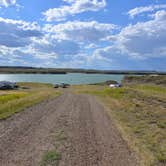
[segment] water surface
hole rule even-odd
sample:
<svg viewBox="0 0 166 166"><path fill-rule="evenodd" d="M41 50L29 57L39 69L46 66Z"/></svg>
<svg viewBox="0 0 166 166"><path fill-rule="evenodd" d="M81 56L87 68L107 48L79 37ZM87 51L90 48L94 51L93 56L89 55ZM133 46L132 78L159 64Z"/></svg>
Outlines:
<svg viewBox="0 0 166 166"><path fill-rule="evenodd" d="M108 74L92 74L74 73L70 73L68 74L0 74L0 81L5 81L22 82L33 82L48 83L53 83L51 84L59 83L63 83L61 82L72 84L87 84L103 82L109 80L114 80L120 82L123 78L124 75Z"/></svg>

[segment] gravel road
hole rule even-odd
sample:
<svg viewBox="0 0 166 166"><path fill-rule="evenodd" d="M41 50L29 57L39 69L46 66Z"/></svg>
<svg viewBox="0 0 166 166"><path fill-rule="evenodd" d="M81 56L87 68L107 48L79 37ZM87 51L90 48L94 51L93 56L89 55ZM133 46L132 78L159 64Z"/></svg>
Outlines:
<svg viewBox="0 0 166 166"><path fill-rule="evenodd" d="M5 166L38 166L44 153L45 152L56 148L62 157L58 165L61 166L134 166L138 165L135 155L131 152L126 143L121 137L111 120L106 113L103 106L93 97L88 95L78 95L67 91L62 95L54 99L41 103L15 115L8 119L0 121L0 165ZM58 139L58 133L63 133L64 137L63 140Z"/></svg>

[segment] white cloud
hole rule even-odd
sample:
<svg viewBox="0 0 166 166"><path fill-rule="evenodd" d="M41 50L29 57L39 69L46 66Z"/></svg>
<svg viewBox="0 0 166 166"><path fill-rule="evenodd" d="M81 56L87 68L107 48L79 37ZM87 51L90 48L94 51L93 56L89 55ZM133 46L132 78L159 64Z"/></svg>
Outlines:
<svg viewBox="0 0 166 166"><path fill-rule="evenodd" d="M75 2L75 0L63 0L64 2L71 3Z"/></svg>
<svg viewBox="0 0 166 166"><path fill-rule="evenodd" d="M102 42L102 38L106 38L107 35L111 35L114 28L118 28L114 25L110 24L104 24L93 21L89 22L81 22L77 21L71 22L67 22L63 24L53 25L48 25L42 28L38 24L34 23L25 22L21 20L16 20L0 18L0 56L1 62L5 60L10 60L11 64L19 64L19 62L23 64L26 62L31 65L31 61L35 62L37 65L42 64L56 66L61 65L75 67L86 66L90 65L96 61L100 62L107 64L111 61L110 60L101 56L93 57L85 52L88 49L92 49L92 50L97 48L98 42Z"/></svg>
<svg viewBox="0 0 166 166"><path fill-rule="evenodd" d="M115 25L111 24L105 24L99 23L95 21L87 22L73 21L75 22L68 22L61 24L54 25L50 24L45 25L42 30L45 34L40 40L38 39L34 39L31 45L33 49L33 52L38 52L42 56L41 52L50 53L55 53L59 59L66 61L72 60L73 62L73 56L83 54L81 53L86 52L85 49L95 49L97 46L97 44L94 44L99 42L108 35L112 34L113 29L117 28ZM86 61L85 57L83 60ZM81 57L77 57L78 59ZM85 47L88 46L90 47ZM99 56L98 59L99 61Z"/></svg>
<svg viewBox="0 0 166 166"><path fill-rule="evenodd" d="M117 41L120 46L122 49L123 50L129 52L129 54L132 54L138 56L148 57L166 56L166 51L165 53L166 47L166 11L161 10L163 11L159 11L154 15L154 19L146 22L141 22L134 25L130 25L123 29L117 37Z"/></svg>
<svg viewBox="0 0 166 166"><path fill-rule="evenodd" d="M8 7L11 6L16 5L16 0L0 0L0 6Z"/></svg>
<svg viewBox="0 0 166 166"><path fill-rule="evenodd" d="M49 35L45 35L47 36L42 36L44 37L40 40L36 39L32 41L31 48L32 46L35 51L36 49L36 52L44 52L49 54L50 52L50 54L54 53L58 55L73 55L77 54L80 50L80 45L75 42L71 40L58 40Z"/></svg>
<svg viewBox="0 0 166 166"><path fill-rule="evenodd" d="M99 45L92 43L90 44L85 46L85 49L95 49L99 47Z"/></svg>
<svg viewBox="0 0 166 166"><path fill-rule="evenodd" d="M151 12L162 9L166 9L166 4L160 4L158 5L153 5L147 6L137 7L133 9L130 10L130 12L129 10L127 14L132 18L133 18L137 15L147 12Z"/></svg>
<svg viewBox="0 0 166 166"><path fill-rule="evenodd" d="M95 57L101 55L108 58L109 57L111 58L112 56L121 55L127 55L133 58L142 59L158 57L165 57L166 55L166 11L162 10L155 13L152 20L144 22L141 22L134 25L130 25L122 29L120 33L111 37L107 39L114 43L111 45L101 49L97 49L94 53Z"/></svg>
<svg viewBox="0 0 166 166"><path fill-rule="evenodd" d="M57 57L62 56L62 58L66 56L67 55L73 55L78 54L80 50L80 45L75 42L71 40L56 39L55 37L48 32L44 32L37 23L33 22L26 22L21 20L5 19L0 17L0 51L1 61L3 56L4 57L8 59L7 57L10 57L15 61L17 58L18 60L24 57L26 59L25 57L31 56L31 58L44 59L49 61L57 59Z"/></svg>
<svg viewBox="0 0 166 166"><path fill-rule="evenodd" d="M5 19L0 17L0 45L8 47L23 47L27 45L29 45L31 38L35 37L39 37L43 35L42 34L40 31L40 28L35 22L31 23L20 20Z"/></svg>
<svg viewBox="0 0 166 166"><path fill-rule="evenodd" d="M62 24L54 25L46 25L44 28L44 30L52 34L55 38L60 39L67 40L71 40L79 42L94 42L94 43L99 41L106 37L106 36L111 34L113 30L117 28L115 25L111 24L109 24L99 23L95 21L87 22L73 21L75 22L67 22Z"/></svg>
<svg viewBox="0 0 166 166"><path fill-rule="evenodd" d="M97 11L105 7L106 5L106 1L104 0L63 0L68 3L69 3L69 5L63 6L59 8L55 8L49 9L45 12L43 14L45 17L47 21L58 21L65 20L67 16L69 16L76 15L76 14L88 11Z"/></svg>

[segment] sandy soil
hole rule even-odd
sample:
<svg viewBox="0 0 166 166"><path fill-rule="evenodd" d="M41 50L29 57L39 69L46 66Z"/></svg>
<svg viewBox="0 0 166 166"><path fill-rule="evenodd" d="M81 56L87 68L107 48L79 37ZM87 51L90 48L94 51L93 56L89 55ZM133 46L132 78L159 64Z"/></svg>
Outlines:
<svg viewBox="0 0 166 166"><path fill-rule="evenodd" d="M56 146L58 151L62 154L62 158L59 163L60 166L134 166L138 165L134 154L129 149L126 143L122 138L110 119L105 112L103 106L97 102L95 98L87 95L77 95L66 91L63 95L52 100L41 103L11 117L6 120L0 121L0 165L5 166L38 166L44 152L48 150L52 150ZM65 138L62 143L57 141L56 136L58 133L63 131Z"/></svg>

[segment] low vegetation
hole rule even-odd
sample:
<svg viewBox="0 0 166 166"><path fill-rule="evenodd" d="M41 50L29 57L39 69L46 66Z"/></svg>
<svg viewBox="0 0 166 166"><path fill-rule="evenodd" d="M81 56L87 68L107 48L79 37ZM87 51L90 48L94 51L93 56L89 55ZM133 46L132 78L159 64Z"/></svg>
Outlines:
<svg viewBox="0 0 166 166"><path fill-rule="evenodd" d="M59 153L55 150L51 151L49 151L44 154L41 164L41 166L57 166L58 165L61 158L61 154Z"/></svg>
<svg viewBox="0 0 166 166"><path fill-rule="evenodd" d="M62 146L64 146L66 139L67 141L67 136L66 136L64 131L62 130L58 131L57 131L55 135L53 133L52 137L54 146L54 150L47 151L45 152L39 165L42 166L58 166L60 161L62 157L62 156L59 149Z"/></svg>
<svg viewBox="0 0 166 166"><path fill-rule="evenodd" d="M150 85L146 84L145 85L135 84L136 85L126 86L121 88L111 89L107 86L95 85L91 85L73 86L73 90L77 93L84 93L93 95L97 96L99 100L103 102L109 109L107 109L109 114L121 132L123 137L128 143L131 148L134 149L140 158L140 162L141 166L150 166L162 165L166 164L166 108L165 110L166 104L165 105L166 97L166 87L154 85Z"/></svg>
<svg viewBox="0 0 166 166"><path fill-rule="evenodd" d="M163 72L164 75L151 75L135 76L129 76L129 75L124 77L123 82L123 84L127 84L125 85L131 84L129 85L134 84L143 84L141 83L145 84L149 84L162 85L166 85L166 76Z"/></svg>
<svg viewBox="0 0 166 166"><path fill-rule="evenodd" d="M20 83L19 86L21 87L23 87L18 90L0 90L0 119L4 119L12 115L25 109L26 108L38 103L46 99L56 96L60 94L60 91L56 90L54 90L50 84L29 83Z"/></svg>

